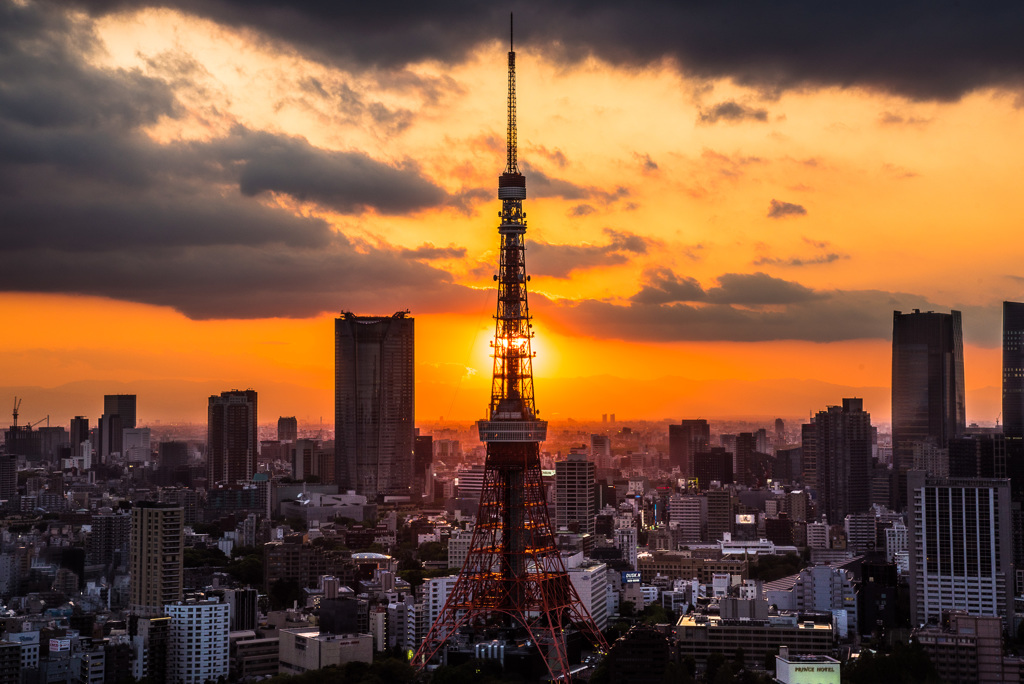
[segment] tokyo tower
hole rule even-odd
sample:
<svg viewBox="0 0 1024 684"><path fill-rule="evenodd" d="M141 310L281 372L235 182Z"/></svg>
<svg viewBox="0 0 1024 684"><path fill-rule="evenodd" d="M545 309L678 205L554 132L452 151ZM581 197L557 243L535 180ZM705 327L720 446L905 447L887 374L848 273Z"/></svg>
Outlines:
<svg viewBox="0 0 1024 684"><path fill-rule="evenodd" d="M569 681L568 637L577 632L602 652L608 647L572 584L557 548L543 490L539 444L546 439L547 422L539 419L534 400L531 341L533 334L528 305L524 238L526 222L522 204L526 196L526 181L517 164L515 53L511 44L508 56L508 89L507 166L498 180L498 197L502 202L499 227L500 246L495 337L493 343L493 370L489 417L478 421L479 437L486 445L485 471L476 524L467 558L444 606L413 660L422 667L444 653L445 647L470 647L475 642L497 638L508 644L538 649L552 680Z"/></svg>

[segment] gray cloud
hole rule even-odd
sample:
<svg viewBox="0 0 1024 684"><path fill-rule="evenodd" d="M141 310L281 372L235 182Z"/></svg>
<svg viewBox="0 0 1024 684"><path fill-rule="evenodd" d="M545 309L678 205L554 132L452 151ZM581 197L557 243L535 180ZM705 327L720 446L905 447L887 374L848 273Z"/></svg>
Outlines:
<svg viewBox="0 0 1024 684"><path fill-rule="evenodd" d="M579 217L589 215L597 212L597 209L588 204L580 204L575 206L570 210L569 215L575 217Z"/></svg>
<svg viewBox="0 0 1024 684"><path fill-rule="evenodd" d="M428 242L414 249L403 249L401 252L402 257L412 259L427 260L446 259L461 258L465 257L467 249L460 247L456 247L452 244L447 247L436 247L431 243Z"/></svg>
<svg viewBox="0 0 1024 684"><path fill-rule="evenodd" d="M267 192L281 193L345 213L403 213L457 202L425 177L412 162L385 164L358 152L336 152L315 147L303 139L236 128L215 140L160 145L140 130L163 117L177 117L180 106L167 82L134 72L91 67L88 58L98 47L89 23L65 14L63 6L1 3L0 8L0 166L0 289L18 292L64 292L103 296L174 307L192 317L304 316L348 306L394 308L394 300L425 312L474 298L471 290L452 284L448 273L420 262L446 253L462 256L458 248L440 248L432 255L423 247L408 254L387 245L356 244L316 217L299 216L255 199ZM161 70L170 79L190 79L198 67L180 56L164 55Z"/></svg>
<svg viewBox="0 0 1024 684"><path fill-rule="evenodd" d="M917 295L873 290L810 290L798 284L792 284L808 293L781 304L758 306L696 301L699 286L687 278L663 277L662 282L671 281L681 290L678 294L638 301L637 297L624 304L589 299L577 302L562 300L556 302L535 294L531 302L535 313L564 334L585 335L637 341L725 341L754 342L780 340L823 342L864 339L891 339L892 311L915 308L949 310ZM999 345L999 306L962 307L953 305L964 314L965 342L991 347Z"/></svg>
<svg viewBox="0 0 1024 684"><path fill-rule="evenodd" d="M707 296L702 286L694 279L690 277L680 277L670 270L662 268L649 270L644 275L647 282L640 290L629 299L636 304L659 305L676 302L697 302L706 300Z"/></svg>
<svg viewBox="0 0 1024 684"><path fill-rule="evenodd" d="M609 204L630 195L628 188L620 186L607 190L591 186L581 186L565 180L549 176L536 167L527 162L520 161L519 165L523 173L527 178L528 195L537 198L557 197L568 200L594 200L605 204Z"/></svg>
<svg viewBox="0 0 1024 684"><path fill-rule="evenodd" d="M799 216L806 215L807 211L802 205L779 201L773 198L770 203L770 207L767 216L770 218L777 219L792 216Z"/></svg>
<svg viewBox="0 0 1024 684"><path fill-rule="evenodd" d="M1009 0L988 1L982 10L969 3L910 1L895 4L878 0L852 4L818 3L807 0L792 0L762 5L736 0L699 4L653 0L636 6L605 0L573 0L555 5L534 0L516 3L517 44L556 53L563 59L581 60L592 55L620 65L645 65L673 58L688 72L701 77L724 77L769 91L806 86L867 87L918 99L954 100L969 91L992 86L1018 89L1024 82L1024 54L1017 48L1024 21L1024 8ZM451 63L459 61L482 42L508 42L508 8L490 4L396 2L385 5L340 3L306 0L75 0L76 4L98 14L143 6L170 6L229 25L255 29L314 58L350 66L391 68L428 59Z"/></svg>
<svg viewBox="0 0 1024 684"><path fill-rule="evenodd" d="M531 274L568 278L571 272L601 266L616 265L628 262L631 255L646 254L649 248L653 244L651 240L631 233L621 232L605 228L604 233L609 239L606 245L589 245L555 244L532 241L528 243L527 261Z"/></svg>
<svg viewBox="0 0 1024 684"><path fill-rule="evenodd" d="M826 264L841 260L850 258L849 255L830 252L829 253L808 257L790 257L786 258L768 257L760 257L753 262L754 265L770 265L794 267L801 267L805 266Z"/></svg>
<svg viewBox="0 0 1024 684"><path fill-rule="evenodd" d="M630 298L631 303L660 305L678 303L702 303L749 306L791 304L822 298L820 294L798 283L776 278L760 272L751 274L728 273L717 277L718 286L705 289L692 277L679 277L671 269L660 268L648 270L644 275L646 282L639 292Z"/></svg>
<svg viewBox="0 0 1024 684"><path fill-rule="evenodd" d="M396 167L379 162L360 152L337 152L318 149L302 139L264 133L243 132L227 144L214 146L234 153L239 157L228 161L240 164L239 187L243 195L254 196L266 191L282 192L302 201L312 201L345 213L359 213L371 207L384 214L402 214L444 204L448 197L444 191L421 175L416 165L409 160Z"/></svg>
<svg viewBox="0 0 1024 684"><path fill-rule="evenodd" d="M751 120L763 122L767 121L767 110L749 107L730 100L714 105L710 109L700 111L698 122L706 124L712 124L722 121L734 123L746 120Z"/></svg>

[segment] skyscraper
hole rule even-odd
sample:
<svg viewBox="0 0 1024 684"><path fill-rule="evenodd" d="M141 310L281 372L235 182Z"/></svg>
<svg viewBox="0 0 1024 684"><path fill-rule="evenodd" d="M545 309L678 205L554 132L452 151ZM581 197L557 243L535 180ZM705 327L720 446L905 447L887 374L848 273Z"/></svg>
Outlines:
<svg viewBox="0 0 1024 684"><path fill-rule="evenodd" d="M390 316L359 316L346 312L336 319L335 418L336 480L343 488L352 489L374 501L380 495L409 495L413 477L414 431L414 319L402 311Z"/></svg>
<svg viewBox="0 0 1024 684"><path fill-rule="evenodd" d="M596 501L596 465L588 460L585 454L574 453L569 455L566 460L555 462L556 478L556 526L560 529L564 528L569 529L578 528L579 533L593 535L595 531Z"/></svg>
<svg viewBox="0 0 1024 684"><path fill-rule="evenodd" d="M866 512L870 506L870 477L873 433L871 429L870 414L864 411L861 398L844 398L841 406L832 406L816 414L813 425L819 511L826 514L830 523L839 524L849 514Z"/></svg>
<svg viewBox="0 0 1024 684"><path fill-rule="evenodd" d="M297 440L297 418L293 416L291 417L279 417L277 427L277 439L282 442L287 441L293 442Z"/></svg>
<svg viewBox="0 0 1024 684"><path fill-rule="evenodd" d="M913 442L929 441L939 448L945 448L949 439L962 435L965 425L964 371L961 314L955 310L948 314L915 310L911 313L894 312L892 354L892 406L893 460L899 479L894 505L901 509L906 503L906 473L913 465Z"/></svg>
<svg viewBox="0 0 1024 684"><path fill-rule="evenodd" d="M184 513L182 508L173 505L150 502L138 502L132 510L131 531L130 592L130 612L146 617L161 615L165 605L182 599L183 579Z"/></svg>
<svg viewBox="0 0 1024 684"><path fill-rule="evenodd" d="M123 430L136 427L136 395L124 394L104 395L104 411L97 423L98 455L103 462L107 462L108 457L113 453L121 454L123 450Z"/></svg>
<svg viewBox="0 0 1024 684"><path fill-rule="evenodd" d="M1002 404L1003 432L1007 440L1007 449L1019 454L1024 443L1024 303L1004 301L1003 306L1002 380Z"/></svg>
<svg viewBox="0 0 1024 684"><path fill-rule="evenodd" d="M914 624L920 625L932 618L939 618L944 610L963 610L973 614L996 615L1009 619L1013 613L1013 572L1011 539L1009 482L1005 480L972 478L931 478L922 471L910 471L908 475L909 524L908 535L910 563L911 617Z"/></svg>
<svg viewBox="0 0 1024 684"><path fill-rule="evenodd" d="M670 467L674 468L678 467L682 477L688 478L693 476L693 458L696 453L707 451L710 441L710 430L707 421L702 419L681 420L680 425L669 425L669 457Z"/></svg>
<svg viewBox="0 0 1024 684"><path fill-rule="evenodd" d="M136 428L137 412L137 395L131 394L104 395L104 415L116 415L120 416L122 429Z"/></svg>
<svg viewBox="0 0 1024 684"><path fill-rule="evenodd" d="M211 487L216 483L250 482L257 469L258 440L257 419L257 392L251 389L226 391L209 397L208 412L208 437L207 462L208 482Z"/></svg>

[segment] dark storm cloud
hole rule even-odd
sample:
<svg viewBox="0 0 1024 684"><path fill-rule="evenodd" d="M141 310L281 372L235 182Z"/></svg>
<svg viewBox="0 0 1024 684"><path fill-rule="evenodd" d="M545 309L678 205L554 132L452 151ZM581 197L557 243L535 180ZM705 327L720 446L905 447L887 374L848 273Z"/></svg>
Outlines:
<svg viewBox="0 0 1024 684"><path fill-rule="evenodd" d="M668 58L677 60L683 69L702 77L725 77L769 91L804 86L868 87L920 99L955 100L968 91L989 86L1020 87L1024 79L1024 56L1018 41L1024 27L1024 5L1006 0L978 3L914 0L896 3L878 0L856 3L826 3L798 0L764 3L733 0L711 3L679 3L668 0L625 3L609 0L577 0L555 4L531 0L516 3L516 43L558 53L559 58L579 60L592 54L616 64L642 65ZM305 0L76 0L78 5L97 13L147 6L171 6L230 25L255 29L318 59L348 65L391 68L428 59L454 63L484 41L508 42L508 6L459 0L445 3L347 3Z"/></svg>
<svg viewBox="0 0 1024 684"><path fill-rule="evenodd" d="M401 213L448 205L456 201L423 176L413 162L386 164L358 152L336 152L313 147L305 139L252 131L240 126L220 138L163 145L153 142L140 128L179 113L180 107L167 82L134 72L89 66L88 57L98 47L88 22L66 16L61 6L0 3L0 227L0 289L19 292L70 292L171 306L193 317L303 316L338 308L341 302L368 307L391 296L424 312L472 296L468 290L452 284L447 273L420 262L435 256L464 254L457 248L442 248L434 255L421 248L407 255L389 245L356 244L316 217L302 216L261 202L255 197L275 192L345 213ZM197 65L165 55L162 72L173 80L189 79Z"/></svg>
<svg viewBox="0 0 1024 684"><path fill-rule="evenodd" d="M779 201L772 198L767 216L770 218L777 219L792 216L799 216L806 215L807 211L802 205Z"/></svg>
<svg viewBox="0 0 1024 684"><path fill-rule="evenodd" d="M531 303L536 313L565 333L617 338L634 341L728 341L751 342L782 340L825 342L862 339L891 339L892 310L927 309L946 310L950 307L937 306L917 295L870 290L850 291L828 290L810 291L810 295L782 305L764 306L746 306L696 301L700 286L686 278L664 277L661 282L669 282L686 291L657 300L639 301L637 295L627 304L593 300L554 302L536 294ZM954 307L963 312L965 342L997 347L999 332L999 306L977 307Z"/></svg>
<svg viewBox="0 0 1024 684"><path fill-rule="evenodd" d="M443 204L447 198L444 191L422 176L414 163L407 161L396 167L379 162L360 152L337 152L318 149L302 139L264 133L243 132L237 139L213 146L238 155L233 161L240 163L239 188L244 195L253 196L268 191L285 193L301 201L312 201L345 213L357 213L372 207L383 214L402 214Z"/></svg>
<svg viewBox="0 0 1024 684"><path fill-rule="evenodd" d="M709 109L700 112L698 122L706 124L712 124L722 121L734 123L746 120L751 120L763 122L767 121L767 113L766 109L748 107L733 101L727 101L714 105Z"/></svg>
<svg viewBox="0 0 1024 684"><path fill-rule="evenodd" d="M528 243L527 259L531 273L567 279L572 271L627 263L631 255L646 254L653 242L647 238L633 234L605 228L604 233L609 239L608 243L603 245L573 244L554 244L532 241Z"/></svg>
<svg viewBox="0 0 1024 684"><path fill-rule="evenodd" d="M104 296L150 304L169 306L194 319L224 318L305 317L340 308L344 303L368 309L394 309L395 302L421 313L456 310L479 306L473 291L450 283L445 272L404 258L390 250L357 251L340 236L325 248L281 250L235 245L170 250L164 249L124 253L108 252L76 253L55 250L13 251L0 252L0 287L8 291L54 292Z"/></svg>

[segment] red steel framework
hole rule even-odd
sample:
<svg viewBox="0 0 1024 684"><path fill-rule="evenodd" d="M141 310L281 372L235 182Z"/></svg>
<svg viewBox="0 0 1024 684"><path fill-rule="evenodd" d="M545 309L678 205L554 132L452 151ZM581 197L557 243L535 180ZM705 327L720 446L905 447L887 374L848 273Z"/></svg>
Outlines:
<svg viewBox="0 0 1024 684"><path fill-rule="evenodd" d="M526 197L525 177L520 173L517 161L515 81L515 53L511 48L508 54L508 98L507 167L499 179L498 197L502 200L500 256L495 339L492 343L494 363L489 418L478 422L480 437L487 445L484 479L476 524L467 558L444 606L413 660L422 667L441 655L446 644L468 644L474 635L502 633L536 645L553 680L570 678L566 636L577 630L600 651L607 651L607 645L574 588L557 549L544 494L541 475L539 443L546 439L547 422L538 419L534 401L531 340L533 335L527 301L524 235L527 227L521 201Z"/></svg>

